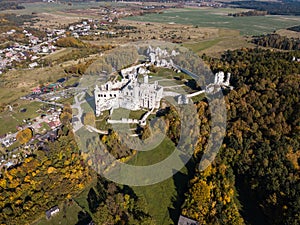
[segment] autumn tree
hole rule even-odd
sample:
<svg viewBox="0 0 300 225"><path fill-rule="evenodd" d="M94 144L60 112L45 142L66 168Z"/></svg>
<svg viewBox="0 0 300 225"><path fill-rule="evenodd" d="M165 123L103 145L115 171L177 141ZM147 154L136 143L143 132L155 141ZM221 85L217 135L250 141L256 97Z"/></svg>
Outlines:
<svg viewBox="0 0 300 225"><path fill-rule="evenodd" d="M33 132L32 129L28 128L27 128L23 130L18 132L18 135L17 133L16 139L17 139L19 143L24 144L30 141L33 136Z"/></svg>
<svg viewBox="0 0 300 225"><path fill-rule="evenodd" d="M298 194L299 190L299 145L300 141L299 128L299 115L300 64L292 60L293 56L300 58L300 51L280 52L256 48L254 49L243 49L232 51L227 51L219 58L205 57L213 72L223 71L232 73L230 83L234 86L234 90L224 92L227 110L227 128L222 147L211 166L203 171L196 171L190 182L190 187L183 206L182 214L197 220L202 224L242 224L243 221L239 212L240 199L237 195L236 188L242 185L247 187L247 193L242 192L238 195L247 195L256 202L269 224L299 224L300 198ZM196 104L201 122L200 127L201 136L199 137L198 144L195 150L195 161L199 162L207 145L208 135L210 131L209 118L209 105L203 101ZM250 216L254 212L247 212ZM239 177L236 183L235 177Z"/></svg>
<svg viewBox="0 0 300 225"><path fill-rule="evenodd" d="M74 47L79 48L86 47L86 44L80 40L73 37L63 37L65 38L61 38L57 40L56 45L60 47Z"/></svg>
<svg viewBox="0 0 300 225"><path fill-rule="evenodd" d="M87 183L91 182L91 175L89 169L82 163L82 159L72 133L70 132L66 135L61 135L58 140L54 142L44 143L51 151L39 150L35 151L35 155L27 156L21 164L16 165L8 170L5 170L0 178L0 210L0 221L4 224L10 225L29 224L38 219L50 207L71 198L71 196L81 192Z"/></svg>
<svg viewBox="0 0 300 225"><path fill-rule="evenodd" d="M95 126L95 116L93 112L87 112L89 113L85 113L83 120L84 121L84 125Z"/></svg>
<svg viewBox="0 0 300 225"><path fill-rule="evenodd" d="M72 116L72 110L71 105L67 103L68 104L65 104L62 112L60 116L60 121L61 121L63 125L67 125L71 122Z"/></svg>

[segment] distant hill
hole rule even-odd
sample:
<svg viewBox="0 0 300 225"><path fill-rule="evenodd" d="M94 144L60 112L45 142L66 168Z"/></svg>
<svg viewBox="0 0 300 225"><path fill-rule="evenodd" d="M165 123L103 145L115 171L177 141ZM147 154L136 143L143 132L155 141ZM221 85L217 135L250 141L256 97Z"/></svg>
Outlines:
<svg viewBox="0 0 300 225"><path fill-rule="evenodd" d="M24 7L25 6L20 6L18 2L10 1L7 0L7 1L0 0L0 12L1 10L12 9L23 9Z"/></svg>
<svg viewBox="0 0 300 225"><path fill-rule="evenodd" d="M40 2L44 0L0 0L0 4L2 2L18 4L25 3L29 3ZM60 2L88 2L91 0L58 0ZM57 0L55 0L53 0L55 1Z"/></svg>
<svg viewBox="0 0 300 225"><path fill-rule="evenodd" d="M270 14L275 15L295 15L299 16L300 14L300 2L295 0L285 0L281 2L273 2L253 1L234 1L227 4L232 5L239 8L244 8L257 10L262 11L267 11L269 15Z"/></svg>
<svg viewBox="0 0 300 225"><path fill-rule="evenodd" d="M40 2L43 0L0 0L0 3L9 3L7 2L11 3L18 4L24 3L35 2Z"/></svg>

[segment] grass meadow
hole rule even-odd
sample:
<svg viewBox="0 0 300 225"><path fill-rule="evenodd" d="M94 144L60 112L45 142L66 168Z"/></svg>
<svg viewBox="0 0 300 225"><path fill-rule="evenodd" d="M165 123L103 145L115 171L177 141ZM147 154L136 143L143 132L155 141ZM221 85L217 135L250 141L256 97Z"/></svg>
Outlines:
<svg viewBox="0 0 300 225"><path fill-rule="evenodd" d="M78 221L78 213L83 210L82 209L80 206L78 206L76 202L72 202L71 205L68 206L64 206L65 203L59 204L60 212L48 220L45 215L41 216L40 220L36 221L38 222L33 223L33 225L73 225L77 223ZM65 211L63 208L65 207Z"/></svg>
<svg viewBox="0 0 300 225"><path fill-rule="evenodd" d="M187 169L185 166L182 170L172 177L162 182L147 186L141 186L131 187L134 191L137 196L145 200L147 209L150 215L152 215L157 225L165 225L176 224L178 217L179 219L180 211L179 213L180 206L179 202L182 200L183 192L185 189L188 182ZM139 166L143 166L152 165L161 161L168 157L174 150L174 144L170 139L165 139L159 146L149 151L138 152L128 163L129 164Z"/></svg>
<svg viewBox="0 0 300 225"><path fill-rule="evenodd" d="M241 35L258 35L272 32L279 29L282 29L296 25L299 25L300 17L294 16L275 16L271 15L263 16L241 17L229 17L227 13L232 13L240 11L248 11L244 9L236 9L222 8L218 9L204 8L200 8L198 9L173 9L167 10L160 14L146 14L142 16L129 17L125 19L129 20L147 22L170 23L184 24L188 24L197 26L202 27L206 27L225 28L230 29L239 30Z"/></svg>
<svg viewBox="0 0 300 225"><path fill-rule="evenodd" d="M98 7L110 5L117 5L117 3L94 2L73 2L72 5L64 4L59 4L43 2L42 1L40 2L30 3L26 3L20 4L25 7L25 9L19 10L4 10L3 13L16 13L21 14L42 13L58 13L64 15L63 11L70 10L80 10L89 9L93 7Z"/></svg>
<svg viewBox="0 0 300 225"><path fill-rule="evenodd" d="M32 119L38 116L37 110L44 106L44 103L36 102L23 101L19 100L18 103L20 104L16 107L13 107L13 111L12 112L8 111L3 111L5 112L0 113L0 125L1 123L0 130L0 135L7 134L5 133L12 132L16 132L17 130L16 126L24 124L23 119L31 118ZM25 112L20 112L21 108L25 108L28 110Z"/></svg>

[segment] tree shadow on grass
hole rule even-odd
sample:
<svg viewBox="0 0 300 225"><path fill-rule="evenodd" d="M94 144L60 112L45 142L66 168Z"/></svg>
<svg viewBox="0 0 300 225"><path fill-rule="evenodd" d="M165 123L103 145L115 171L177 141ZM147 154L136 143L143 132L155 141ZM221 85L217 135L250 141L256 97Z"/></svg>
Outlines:
<svg viewBox="0 0 300 225"><path fill-rule="evenodd" d="M178 171L173 177L174 184L176 188L176 196L173 196L172 201L172 208L168 208L170 216L170 217L175 225L176 223L177 225L179 217L181 213L181 208L184 202L185 198L185 194L188 190L188 188L189 180L193 177L195 164L192 158L186 165L187 170L187 174Z"/></svg>
<svg viewBox="0 0 300 225"><path fill-rule="evenodd" d="M92 217L86 212L80 211L78 214L78 222L74 225L85 225L89 224L92 220Z"/></svg>

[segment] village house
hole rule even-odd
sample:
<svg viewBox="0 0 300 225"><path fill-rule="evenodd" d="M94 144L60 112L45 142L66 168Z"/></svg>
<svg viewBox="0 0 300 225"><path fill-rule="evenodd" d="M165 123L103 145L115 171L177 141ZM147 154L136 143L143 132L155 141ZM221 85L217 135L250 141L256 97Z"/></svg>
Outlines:
<svg viewBox="0 0 300 225"><path fill-rule="evenodd" d="M46 211L46 218L49 219L56 214L59 213L60 210L58 206L56 206Z"/></svg>
<svg viewBox="0 0 300 225"><path fill-rule="evenodd" d="M29 64L29 68L33 68L38 66L38 63L36 62L31 63Z"/></svg>
<svg viewBox="0 0 300 225"><path fill-rule="evenodd" d="M178 225L198 225L200 224L196 221L188 218L181 215L179 218L178 223Z"/></svg>

